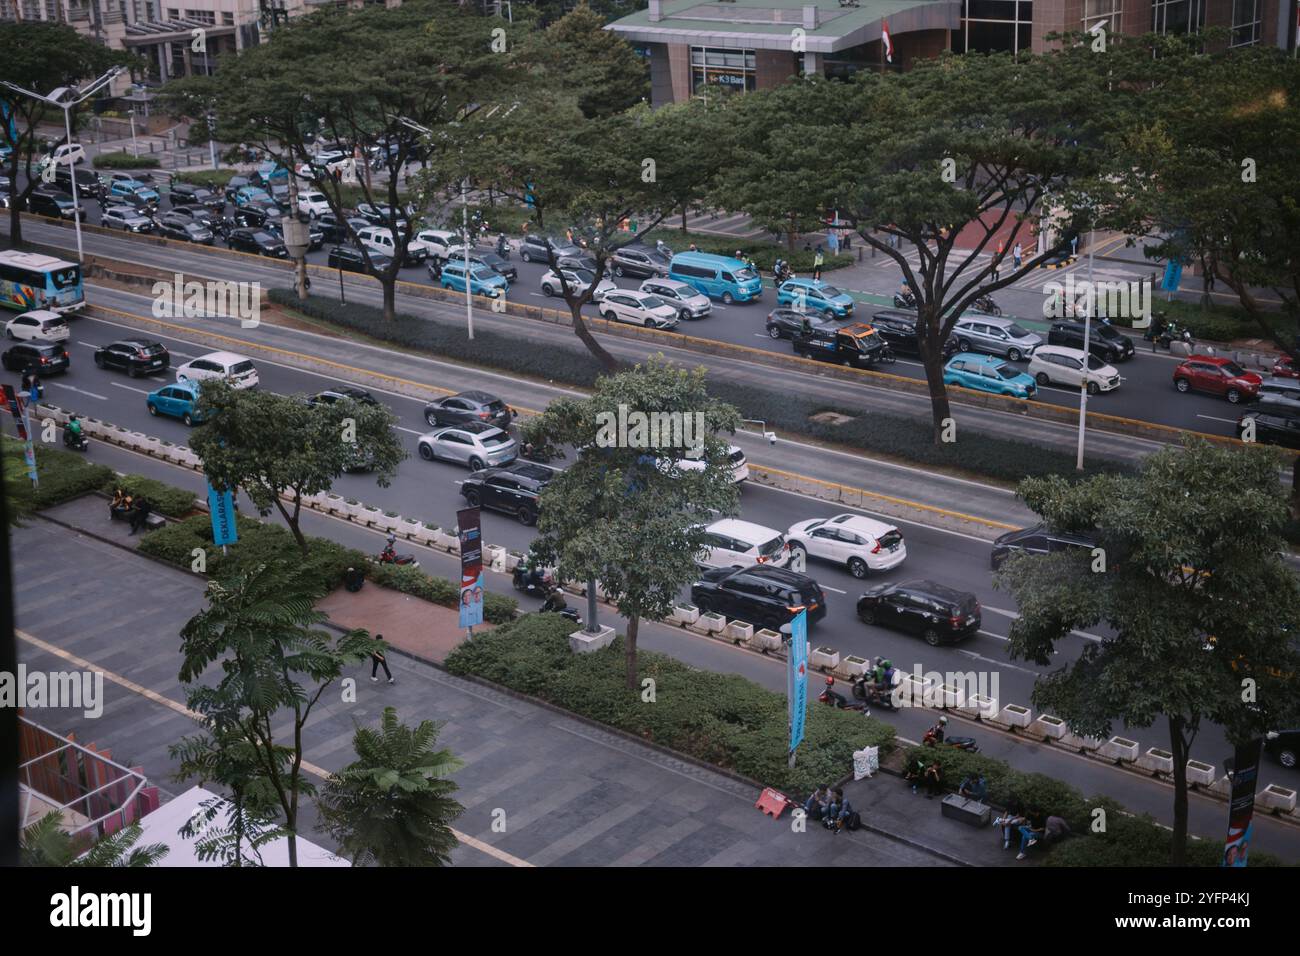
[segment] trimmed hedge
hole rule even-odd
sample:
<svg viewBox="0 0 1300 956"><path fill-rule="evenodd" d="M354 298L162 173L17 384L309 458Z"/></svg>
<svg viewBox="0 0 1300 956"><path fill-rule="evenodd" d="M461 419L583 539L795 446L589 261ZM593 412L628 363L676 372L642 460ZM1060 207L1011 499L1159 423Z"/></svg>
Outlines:
<svg viewBox="0 0 1300 956"><path fill-rule="evenodd" d="M231 179L237 175L241 175L237 169L220 168L215 170L183 171L175 174L174 181L205 187L217 192L224 193L224 189Z"/></svg>
<svg viewBox="0 0 1300 956"><path fill-rule="evenodd" d="M56 449L37 442L35 448L38 482L32 501L35 509L49 508L98 489L114 474L112 469L106 466L93 463L80 454ZM13 442L21 450L21 443L6 435L6 442Z"/></svg>
<svg viewBox="0 0 1300 956"><path fill-rule="evenodd" d="M195 501L196 497L193 493L151 478L134 474L129 474L121 477L113 476L103 484L100 490L111 495L118 488L135 497L143 496L147 499L154 511L168 517L179 518L190 515L195 509Z"/></svg>
<svg viewBox="0 0 1300 956"><path fill-rule="evenodd" d="M118 152L102 153L95 156L93 160L93 166L98 169L115 169L120 170L143 169L154 169L160 166L158 158L147 155L141 156L134 156L124 150Z"/></svg>
<svg viewBox="0 0 1300 956"><path fill-rule="evenodd" d="M786 699L739 676L696 670L666 655L642 650L638 655L638 678L654 680L654 700L644 702L641 688L630 692L625 686L625 659L621 635L611 646L591 654L572 654L567 643L573 624L557 615L535 612L455 648L445 663L451 673L477 676L543 699L559 707L791 793L800 794L841 778L855 750L874 745L886 752L893 747L894 727L860 714L811 704L795 770L788 769Z"/></svg>
<svg viewBox="0 0 1300 956"><path fill-rule="evenodd" d="M1016 483L1024 477L1051 475L1078 476L1073 455L1027 442L975 432L964 432L965 441L935 445L930 420L877 412L848 402L826 403L709 377L710 393L738 407L746 418L761 420L780 429L929 466L943 467ZM304 304L289 290L274 288L268 293L273 302L320 320L381 340L479 365L583 387L592 387L604 369L585 351L575 348L537 348L535 343L487 329L477 330L474 342L466 340L462 327L398 313L392 321L386 321L380 308L358 304L342 304L322 296L312 296ZM1090 472L1102 471L1123 473L1133 471L1129 464L1089 456ZM831 411L852 419L841 425L811 420L814 413Z"/></svg>
<svg viewBox="0 0 1300 956"><path fill-rule="evenodd" d="M459 588L453 581L432 576L415 567L395 565L377 565L368 568L368 575L376 584L397 590L442 606L456 608L459 604ZM484 618L493 625L502 625L514 620L518 609L517 601L512 597L491 592L484 592Z"/></svg>
<svg viewBox="0 0 1300 956"><path fill-rule="evenodd" d="M1046 846L1045 866L1110 866L1167 867L1172 834L1148 815L1133 817L1114 799L1100 795L1087 800L1074 786L1039 773L1025 773L1012 767L1004 761L951 748L913 747L905 754L905 766L918 759L939 762L945 788L955 791L963 778L972 773L983 774L989 787L988 802L995 807L1005 807L1016 801L1026 808L1038 807L1046 814L1060 816L1068 822L1073 835L1060 843ZM1188 866L1218 866L1223 847L1216 841L1188 840ZM1280 859L1267 854L1251 853L1251 865L1282 866ZM1105 809L1106 831L1093 833L1093 813L1096 808Z"/></svg>

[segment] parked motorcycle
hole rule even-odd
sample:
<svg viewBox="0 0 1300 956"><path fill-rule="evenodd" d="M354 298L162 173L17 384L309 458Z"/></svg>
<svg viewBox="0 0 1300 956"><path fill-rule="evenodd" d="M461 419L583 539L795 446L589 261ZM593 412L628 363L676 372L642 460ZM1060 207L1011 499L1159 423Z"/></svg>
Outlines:
<svg viewBox="0 0 1300 956"><path fill-rule="evenodd" d="M975 301L972 306L975 311L994 316L1002 316L1002 309L996 304L991 295L984 295Z"/></svg>
<svg viewBox="0 0 1300 956"><path fill-rule="evenodd" d="M894 308L913 309L917 308L915 296L910 289L904 292L895 292L893 299Z"/></svg>
<svg viewBox="0 0 1300 956"><path fill-rule="evenodd" d="M834 690L835 678L829 675L825 681L825 688L818 698L819 702L825 703L837 709L859 711L865 716L869 716L870 712L866 705L852 703L842 694Z"/></svg>
<svg viewBox="0 0 1300 956"><path fill-rule="evenodd" d="M419 561L411 554L400 554L395 550L395 535L389 535L384 549L374 560L380 564L389 564L402 566L419 567Z"/></svg>
<svg viewBox="0 0 1300 956"><path fill-rule="evenodd" d="M974 738L967 736L947 736L944 729L945 718L940 723L928 730L923 737L922 746L943 746L950 747L973 753L978 752L979 748Z"/></svg>

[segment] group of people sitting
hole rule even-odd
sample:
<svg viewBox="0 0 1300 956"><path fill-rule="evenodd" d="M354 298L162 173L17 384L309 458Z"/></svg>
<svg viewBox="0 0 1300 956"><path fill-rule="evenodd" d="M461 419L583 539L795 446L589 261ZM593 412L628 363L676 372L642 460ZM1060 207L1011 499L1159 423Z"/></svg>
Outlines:
<svg viewBox="0 0 1300 956"><path fill-rule="evenodd" d="M1071 833L1067 820L1059 816L1046 814L1034 806L1026 813L1019 801L1012 801L1005 812L993 821L994 826L1001 830L1004 851L1009 848L1014 835L1018 832L1020 839L1017 860L1025 860L1028 849L1038 844L1057 841Z"/></svg>
<svg viewBox="0 0 1300 956"><path fill-rule="evenodd" d="M840 788L831 789L828 784L821 784L810 796L803 806L804 811L808 818L821 822L825 828L831 830L837 834L844 829L857 829L860 818Z"/></svg>
<svg viewBox="0 0 1300 956"><path fill-rule="evenodd" d="M937 758L928 760L917 755L909 764L904 773L905 781L910 782L913 794L917 793L920 786L925 786L927 799L943 792L945 788L942 771L942 767Z"/></svg>
<svg viewBox="0 0 1300 956"><path fill-rule="evenodd" d="M152 505L142 496L133 496L120 487L117 487L110 503L110 518L123 518L129 521L131 536L138 532L144 525L152 511Z"/></svg>

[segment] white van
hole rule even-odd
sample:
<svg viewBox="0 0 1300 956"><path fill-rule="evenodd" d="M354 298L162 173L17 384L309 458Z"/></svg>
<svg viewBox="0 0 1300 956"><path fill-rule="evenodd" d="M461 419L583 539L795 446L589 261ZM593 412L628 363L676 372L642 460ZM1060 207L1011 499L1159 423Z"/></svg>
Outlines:
<svg viewBox="0 0 1300 956"><path fill-rule="evenodd" d="M259 382L258 374L251 360L239 354L223 351L217 351L199 357L176 367L176 378L178 382L192 381L197 382L214 379L223 379L236 389L255 388Z"/></svg>

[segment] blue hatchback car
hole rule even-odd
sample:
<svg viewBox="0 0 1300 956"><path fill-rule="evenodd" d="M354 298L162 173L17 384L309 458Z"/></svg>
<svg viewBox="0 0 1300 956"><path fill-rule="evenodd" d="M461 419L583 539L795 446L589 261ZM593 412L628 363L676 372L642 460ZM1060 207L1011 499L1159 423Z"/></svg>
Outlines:
<svg viewBox="0 0 1300 956"><path fill-rule="evenodd" d="M477 266L471 260L469 284L471 293L475 295L483 295L490 298L503 297L508 292L509 284L505 277L485 266ZM464 262L449 261L441 270L440 283L443 288L464 292L466 285L466 275Z"/></svg>
<svg viewBox="0 0 1300 956"><path fill-rule="evenodd" d="M944 371L944 383L982 391L1028 399L1033 398L1037 388L1034 378L1022 372L1003 358L966 352L962 352L954 356L947 364Z"/></svg>
<svg viewBox="0 0 1300 956"><path fill-rule="evenodd" d="M783 283L778 290L778 305L789 305L801 311L821 314L826 317L847 318L852 316L855 305L853 298L836 287L820 280L795 278Z"/></svg>
<svg viewBox="0 0 1300 956"><path fill-rule="evenodd" d="M127 179L119 179L112 182L109 192L110 197L128 199L155 204L159 202L160 197L156 190L144 183L137 180Z"/></svg>
<svg viewBox="0 0 1300 956"><path fill-rule="evenodd" d="M190 380L167 385L147 395L146 402L149 413L155 416L161 414L180 419L188 426L202 422L202 416L197 407L199 398L198 385Z"/></svg>

